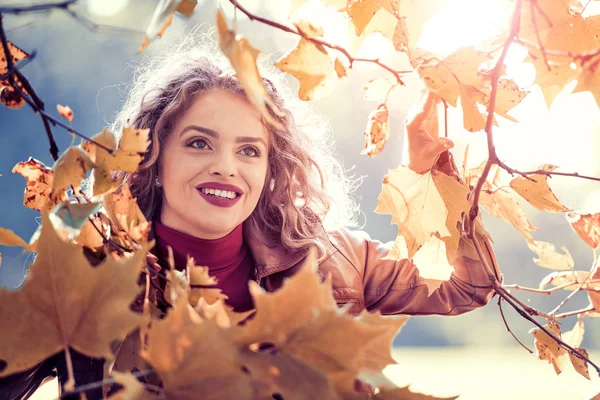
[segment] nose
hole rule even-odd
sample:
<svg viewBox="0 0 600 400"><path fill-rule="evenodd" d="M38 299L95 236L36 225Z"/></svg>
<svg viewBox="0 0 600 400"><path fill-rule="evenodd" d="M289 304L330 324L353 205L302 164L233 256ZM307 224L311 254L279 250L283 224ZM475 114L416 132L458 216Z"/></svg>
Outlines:
<svg viewBox="0 0 600 400"><path fill-rule="evenodd" d="M209 168L209 174L214 175L226 177L234 177L237 173L237 168L235 156L232 154L224 154L221 152L216 154Z"/></svg>

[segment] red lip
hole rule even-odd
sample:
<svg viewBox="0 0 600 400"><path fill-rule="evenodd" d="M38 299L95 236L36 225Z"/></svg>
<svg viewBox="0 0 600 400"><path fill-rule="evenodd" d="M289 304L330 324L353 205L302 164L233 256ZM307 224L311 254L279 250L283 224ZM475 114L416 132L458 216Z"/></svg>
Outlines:
<svg viewBox="0 0 600 400"><path fill-rule="evenodd" d="M221 183L217 182L207 182L197 185L196 187L197 189L206 188L211 188L215 189L232 191L240 195L244 193L242 189L234 185Z"/></svg>

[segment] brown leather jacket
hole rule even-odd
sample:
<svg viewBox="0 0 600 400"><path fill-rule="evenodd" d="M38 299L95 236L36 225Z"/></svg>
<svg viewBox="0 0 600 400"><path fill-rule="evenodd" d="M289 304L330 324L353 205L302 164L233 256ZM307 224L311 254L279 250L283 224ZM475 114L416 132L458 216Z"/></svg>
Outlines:
<svg viewBox="0 0 600 400"><path fill-rule="evenodd" d="M495 294L482 262L463 254L456 260L451 278L429 296L427 286L413 263L406 259L399 261L381 259L387 255L393 242L383 243L372 239L363 231L341 230L328 232L327 252L324 260L320 262L318 271L323 279L331 271L334 296L339 306L350 303L349 313L356 315L366 308L370 312L378 310L385 315L405 314L412 315L457 315L487 304ZM281 247L270 248L256 241L250 231L244 231L244 236L256 261L255 280L268 291L273 291L281 287L284 278L291 276L299 269L309 250L290 252ZM497 278L501 281L501 276L498 265L489 241L484 241L484 250Z"/></svg>
<svg viewBox="0 0 600 400"><path fill-rule="evenodd" d="M482 262L478 258L471 245L465 240L461 240L458 259L453 265L455 270L449 280L442 283L441 287L429 296L427 286L413 263L406 259L401 261L381 260L388 253L393 242L384 243L371 239L366 232L346 229L327 232L327 253L319 265L319 272L323 279L331 271L334 296L340 306L351 302L349 312L356 315L366 308L369 312L378 310L384 315L406 314L411 315L457 315L487 304L495 294ZM276 290L281 286L284 278L292 275L298 270L309 250L289 251L281 246L270 248L255 239L256 235L244 226L244 236L256 260L255 277L258 283L268 291ZM444 152L440 157L434 168L458 179L456 167L449 152ZM495 277L502 282L502 277L489 239L485 238L481 244L489 265L493 266Z"/></svg>

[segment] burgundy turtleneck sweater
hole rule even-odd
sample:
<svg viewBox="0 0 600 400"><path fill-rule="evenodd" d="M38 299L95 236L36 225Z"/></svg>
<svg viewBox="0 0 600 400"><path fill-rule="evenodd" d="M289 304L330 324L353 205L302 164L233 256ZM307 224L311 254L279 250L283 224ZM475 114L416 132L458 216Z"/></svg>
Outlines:
<svg viewBox="0 0 600 400"><path fill-rule="evenodd" d="M255 262L251 252L243 239L243 228L241 223L231 232L222 238L211 240L198 238L166 226L159 221L153 221L156 243L156 255L159 259L160 266L167 266L168 254L167 246L172 247L175 265L178 270L183 270L187 263L187 254L193 257L197 266L204 266L209 268L209 274L217 279L217 286L229 297L225 302L234 308L236 312L250 311L255 307L248 288L248 281L253 279Z"/></svg>

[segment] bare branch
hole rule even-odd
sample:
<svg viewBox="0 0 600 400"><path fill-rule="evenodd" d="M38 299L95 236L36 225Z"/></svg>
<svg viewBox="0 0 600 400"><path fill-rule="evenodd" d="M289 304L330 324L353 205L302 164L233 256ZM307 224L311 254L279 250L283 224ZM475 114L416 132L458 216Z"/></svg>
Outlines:
<svg viewBox="0 0 600 400"><path fill-rule="evenodd" d="M243 13L251 20L260 22L266 25L271 26L280 30L297 35L312 42L338 51L344 55L348 60L351 67L354 62L360 62L373 63L390 72L396 79L399 84L404 85L402 78L402 74L413 71L396 71L391 67L383 63L378 59L372 59L356 58L351 55L347 50L340 46L332 44L321 39L309 37L301 31L253 14L245 8L236 0L228 0L232 5Z"/></svg>
<svg viewBox="0 0 600 400"><path fill-rule="evenodd" d="M49 11L53 9L65 9L71 5L76 3L79 0L65 0L54 2L30 5L26 6L22 5L18 5L0 6L0 13L13 14L19 14L23 13L34 12Z"/></svg>
<svg viewBox="0 0 600 400"><path fill-rule="evenodd" d="M502 297L498 297L498 305L501 316L504 322L505 326L507 330L520 345L524 348L531 354L534 352L526 346L526 345L521 342L511 330L505 318L502 307Z"/></svg>

